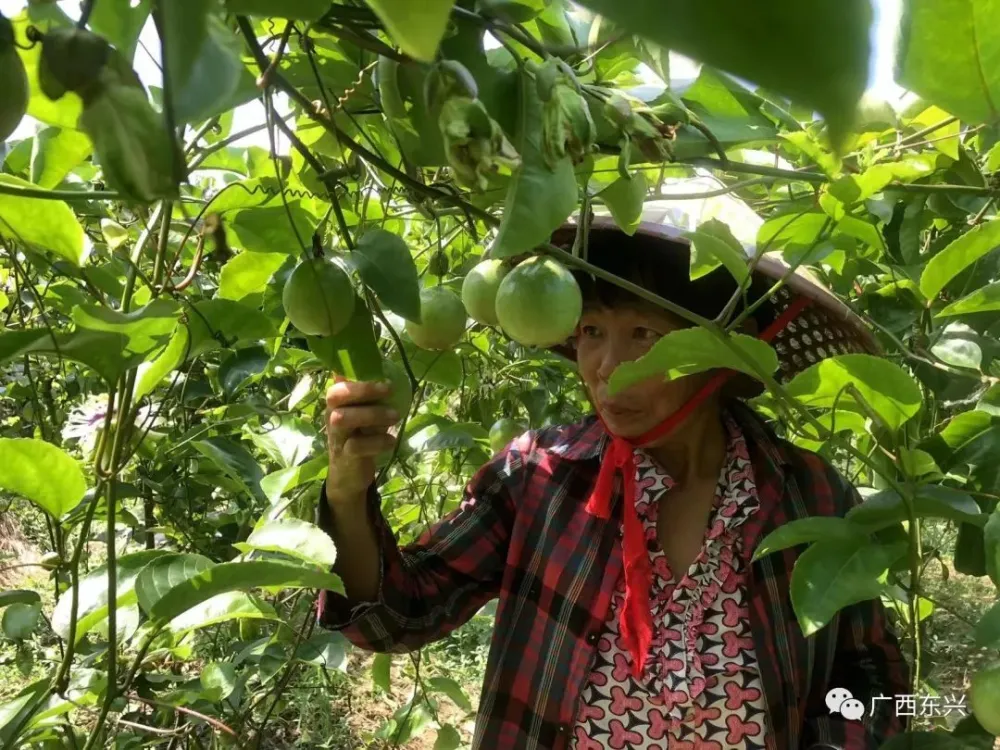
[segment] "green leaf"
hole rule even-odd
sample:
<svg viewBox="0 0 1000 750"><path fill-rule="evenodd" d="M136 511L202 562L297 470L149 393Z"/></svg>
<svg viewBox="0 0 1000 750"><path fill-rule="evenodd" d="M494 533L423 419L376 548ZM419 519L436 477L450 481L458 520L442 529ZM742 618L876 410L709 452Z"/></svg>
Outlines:
<svg viewBox="0 0 1000 750"><path fill-rule="evenodd" d="M31 604L40 603L41 599L37 592L30 590L23 590L13 589L15 590L0 591L0 607L4 607L16 603Z"/></svg>
<svg viewBox="0 0 1000 750"><path fill-rule="evenodd" d="M439 728L433 750L458 750L461 746L462 742L461 735L455 727L449 724L445 724Z"/></svg>
<svg viewBox="0 0 1000 750"><path fill-rule="evenodd" d="M976 370L980 369L983 357L982 351L979 345L975 342L959 336L950 336L944 335L931 348L931 353L944 362L953 366Z"/></svg>
<svg viewBox="0 0 1000 750"><path fill-rule="evenodd" d="M77 331L67 334L57 334L54 341L47 329L30 329L0 333L0 362L31 353L78 361L90 367L109 384L115 383L120 374L130 368L137 366L142 360L142 356L134 356L128 359L123 357L128 341L124 335L89 331Z"/></svg>
<svg viewBox="0 0 1000 750"><path fill-rule="evenodd" d="M252 15L283 18L292 20L315 21L321 18L330 8L330 0L284 0L277 6L273 0L225 0L226 9L228 13L243 15Z"/></svg>
<svg viewBox="0 0 1000 750"><path fill-rule="evenodd" d="M61 183L68 173L83 162L91 153L93 148L90 139L81 131L48 127L38 132L33 140L30 168L31 181L40 187L48 189L54 188Z"/></svg>
<svg viewBox="0 0 1000 750"><path fill-rule="evenodd" d="M985 648L989 648L1000 642L1000 602L997 602L988 610L982 615L975 628L975 639L978 646Z"/></svg>
<svg viewBox="0 0 1000 750"><path fill-rule="evenodd" d="M379 380L384 377L382 366L383 359L378 347L372 323L371 313L363 300L357 296L351 319L345 328L333 336L322 337L306 336L310 349L325 366L351 380L370 381Z"/></svg>
<svg viewBox="0 0 1000 750"><path fill-rule="evenodd" d="M884 589L888 569L906 550L906 542L884 545L871 542L862 536L852 540L842 539L817 541L799 556L793 569L790 590L792 604L803 633L807 637L818 631L828 623L839 610L857 602L877 598Z"/></svg>
<svg viewBox="0 0 1000 750"><path fill-rule="evenodd" d="M743 5L725 0L707 0L693 4L670 0L658 3L621 2L617 0L585 0L581 3L629 31L658 44L790 97L797 103L819 111L828 121L835 146L851 128L857 104L867 83L869 52L868 32L871 16L869 4L861 0L822 0L805 5L791 0L775 0L762 6Z"/></svg>
<svg viewBox="0 0 1000 750"><path fill-rule="evenodd" d="M102 218L100 223L102 235L110 250L116 250L129 241L129 231L116 222L110 219Z"/></svg>
<svg viewBox="0 0 1000 750"><path fill-rule="evenodd" d="M269 364L271 356L267 349L258 345L254 345L236 350L220 364L218 371L219 381L227 398L232 399L236 392L252 378L264 372Z"/></svg>
<svg viewBox="0 0 1000 750"><path fill-rule="evenodd" d="M11 700L0 705L0 746L11 747L14 739L13 732L34 711L38 711L38 701L43 700L48 690L51 680L48 676L32 683L23 689Z"/></svg>
<svg viewBox="0 0 1000 750"><path fill-rule="evenodd" d="M749 273L745 250L726 224L716 219L712 219L699 225L696 231L688 234L691 243L691 265L690 278L694 280L704 276L721 265L725 266L730 273L741 284Z"/></svg>
<svg viewBox="0 0 1000 750"><path fill-rule="evenodd" d="M57 521L82 500L88 486L78 461L56 446L39 439L25 438L0 438L0 488L34 502Z"/></svg>
<svg viewBox="0 0 1000 750"><path fill-rule="evenodd" d="M283 265L289 257L283 253L241 252L230 259L223 267L220 274L218 298L232 300L238 302L251 295L263 292L276 271Z"/></svg>
<svg viewBox="0 0 1000 750"><path fill-rule="evenodd" d="M244 561L218 564L204 570L174 586L154 602L147 610L151 619L161 622L172 620L191 608L220 594L240 590L247 590L260 587L303 588L330 590L343 594L343 586L338 576L297 565L268 561ZM140 589L140 604L142 604L142 595Z"/></svg>
<svg viewBox="0 0 1000 750"><path fill-rule="evenodd" d="M328 458L325 453L297 466L291 466L271 473L262 478L261 487L270 503L274 504L286 492L308 482L322 479L328 466Z"/></svg>
<svg viewBox="0 0 1000 750"><path fill-rule="evenodd" d="M173 0L162 7L163 26L161 44L163 59L175 92L182 91L193 76L200 52L208 37L209 5L202 0Z"/></svg>
<svg viewBox="0 0 1000 750"><path fill-rule="evenodd" d="M642 172L636 172L628 179L620 177L597 194L607 207L619 228L628 235L633 235L639 226L645 197L648 190L648 183L645 176Z"/></svg>
<svg viewBox="0 0 1000 750"><path fill-rule="evenodd" d="M40 620L41 608L40 604L15 603L4 608L0 625L5 636L12 640L22 640L30 637L36 629Z"/></svg>
<svg viewBox="0 0 1000 750"><path fill-rule="evenodd" d="M931 259L925 267L920 279L920 291L929 300L933 300L952 279L973 263L1000 245L1000 218L978 226L963 234Z"/></svg>
<svg viewBox="0 0 1000 750"><path fill-rule="evenodd" d="M880 746L879 750L968 750L971 746L957 740L953 739L951 735L939 732L919 731L907 731L894 736Z"/></svg>
<svg viewBox="0 0 1000 750"><path fill-rule="evenodd" d="M491 257L500 258L529 252L550 239L552 232L566 220L577 206L578 191L573 164L568 156L558 161L554 169L550 169L542 154L542 104L533 80L523 76L518 80L519 96L519 126L515 145L523 161L512 176L504 202L503 217L495 242L490 252Z"/></svg>
<svg viewBox="0 0 1000 750"><path fill-rule="evenodd" d="M1000 587L1000 507L990 515L984 529L984 536L986 556L986 571L994 584Z"/></svg>
<svg viewBox="0 0 1000 750"><path fill-rule="evenodd" d="M167 299L158 299L133 312L123 313L103 305L81 305L72 310L72 317L77 326L87 330L121 334L126 337L127 343L125 349L129 354L144 355L168 343L169 339L174 333L180 318L181 309L178 303Z"/></svg>
<svg viewBox="0 0 1000 750"><path fill-rule="evenodd" d="M392 659L391 654L385 653L377 653L374 657L371 670L373 685L378 688L387 693L391 692L390 674Z"/></svg>
<svg viewBox="0 0 1000 750"><path fill-rule="evenodd" d="M816 516L791 521L778 527L759 542L753 554L753 562L774 552L802 544L831 539L850 541L862 536L862 531L854 524L843 518L832 516Z"/></svg>
<svg viewBox="0 0 1000 750"><path fill-rule="evenodd" d="M190 338L187 326L179 326L162 352L150 361L145 361L137 367L137 372L134 399L140 399L153 391L169 373L174 371L184 361Z"/></svg>
<svg viewBox="0 0 1000 750"><path fill-rule="evenodd" d="M267 520L252 532L245 543L240 543L233 545L242 552L257 550L283 553L320 566L329 568L335 563L337 554L333 541L328 534L312 523L296 519Z"/></svg>
<svg viewBox="0 0 1000 750"><path fill-rule="evenodd" d="M201 440L193 441L191 446L211 461L226 475L235 481L255 497L263 501L264 497L260 484L263 472L258 462L243 445L223 437L212 437Z"/></svg>
<svg viewBox="0 0 1000 750"><path fill-rule="evenodd" d="M159 600L176 586L215 565L210 559L202 555L177 553L160 556L150 561L138 572L133 584L139 605L148 616Z"/></svg>
<svg viewBox="0 0 1000 750"><path fill-rule="evenodd" d="M235 690L237 682L236 670L233 664L229 662L209 662L202 667L200 678L204 697L213 702L218 702L223 700Z"/></svg>
<svg viewBox="0 0 1000 750"><path fill-rule="evenodd" d="M341 633L332 631L322 631L313 634L299 649L297 653L297 659L328 669L343 672L347 671L347 649L349 642Z"/></svg>
<svg viewBox="0 0 1000 750"><path fill-rule="evenodd" d="M944 518L960 522L966 522L981 526L985 524L986 518L973 498L967 494L947 487L932 485L926 485L919 488L914 498L915 515L920 518ZM869 533L908 520L909 516L903 498L893 490L884 490L868 497L861 504L851 508L846 517L852 522L864 527Z"/></svg>
<svg viewBox="0 0 1000 750"><path fill-rule="evenodd" d="M280 619L272 606L258 597L238 591L230 591L221 593L199 602L166 623L165 628L178 636L193 630L237 619L263 619L276 620Z"/></svg>
<svg viewBox="0 0 1000 750"><path fill-rule="evenodd" d="M240 56L243 50L242 41L220 19L212 15L207 20L206 34L201 41L194 58L190 63L191 69L186 81L177 87L173 101L175 118L179 123L197 123L248 102L259 94L254 77L243 63ZM193 29L199 31L200 21L192 21Z"/></svg>
<svg viewBox="0 0 1000 750"><path fill-rule="evenodd" d="M200 300L194 304L194 310L187 314L192 343L188 355L189 359L217 348L228 348L240 341L277 338L277 332L272 321L265 314L251 306L230 300L222 299ZM220 335L224 341L219 340Z"/></svg>
<svg viewBox="0 0 1000 750"><path fill-rule="evenodd" d="M866 354L849 354L826 359L798 374L786 386L786 392L808 406L818 408L830 408L837 402L841 408L857 404L849 393L840 394L848 386L855 388L868 406L892 429L897 429L917 413L922 402L921 391L915 381L899 367L890 361Z"/></svg>
<svg viewBox="0 0 1000 750"><path fill-rule="evenodd" d="M952 303L936 314L937 317L944 317L962 315L981 312L992 312L1000 310L1000 282L995 282L982 287L959 300Z"/></svg>
<svg viewBox="0 0 1000 750"><path fill-rule="evenodd" d="M409 0L366 0L386 27L390 35L406 55L422 62L432 62L446 30L449 16L455 0L430 0L417 4Z"/></svg>
<svg viewBox="0 0 1000 750"><path fill-rule="evenodd" d="M1000 51L1000 37L995 32L1000 26L1000 6L993 2L974 0L909 0L904 16L897 65L897 79L900 84L961 118L964 123L975 124L996 120L1000 115L1000 69L996 64Z"/></svg>
<svg viewBox="0 0 1000 750"><path fill-rule="evenodd" d="M416 436L411 440L411 446L426 451L436 451L475 448L479 441L488 439L489 435L488 431L480 424L468 422L447 424L428 437L425 441L421 441L420 437Z"/></svg>
<svg viewBox="0 0 1000 750"><path fill-rule="evenodd" d="M459 683L452 678L441 676L432 677L427 680L427 687L430 691L442 693L446 695L460 708L467 712L472 711L472 705L469 698Z"/></svg>
<svg viewBox="0 0 1000 750"><path fill-rule="evenodd" d="M102 565L93 569L79 580L78 591L76 642L82 640L85 635L107 618L109 606L107 566ZM166 551L157 549L137 552L120 556L117 561L117 586L115 600L118 609L137 603L135 588L136 578L146 565L152 561L170 554ZM59 637L69 640L72 606L72 592L68 591L61 595L53 611L51 622L53 630Z"/></svg>
<svg viewBox="0 0 1000 750"><path fill-rule="evenodd" d="M417 380L422 380L449 388L455 389L460 387L463 379L463 369L461 356L453 350L435 352L421 349L411 344L404 342L404 348L411 367Z"/></svg>
<svg viewBox="0 0 1000 750"><path fill-rule="evenodd" d="M347 256L356 266L363 282L373 290L388 309L408 320L421 323L420 284L416 267L411 253L405 242L399 235L380 229L370 229L358 239L355 252Z"/></svg>
<svg viewBox="0 0 1000 750"><path fill-rule="evenodd" d="M757 377L754 367L733 351L707 329L695 327L672 331L658 340L648 352L638 359L620 364L612 374L609 383L609 393L613 395L639 382L655 376L662 376L664 381L677 379L685 376L718 368L730 369ZM744 356L763 372L771 376L778 367L778 357L770 345L754 337L741 334L733 334L728 337L733 346L742 351Z"/></svg>
<svg viewBox="0 0 1000 750"><path fill-rule="evenodd" d="M140 33L147 20L150 10L150 0L142 0L138 3L131 0L102 0L94 3L88 26L94 31L102 36L122 52L127 60L132 61L135 53Z"/></svg>
<svg viewBox="0 0 1000 750"><path fill-rule="evenodd" d="M89 242L85 243L84 231L68 204L63 201L26 198L0 193L0 237L27 244L65 259L78 267L83 265L90 252ZM32 183L7 174L0 174L0 184L24 188L36 188Z"/></svg>

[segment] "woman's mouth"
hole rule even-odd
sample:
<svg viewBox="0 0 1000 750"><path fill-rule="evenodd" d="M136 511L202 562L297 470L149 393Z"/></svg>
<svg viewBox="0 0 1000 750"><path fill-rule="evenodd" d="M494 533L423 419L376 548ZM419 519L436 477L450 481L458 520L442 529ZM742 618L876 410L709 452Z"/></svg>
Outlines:
<svg viewBox="0 0 1000 750"><path fill-rule="evenodd" d="M639 413L637 409L630 409L614 405L602 405L602 411L606 414L615 417L621 418L634 416Z"/></svg>

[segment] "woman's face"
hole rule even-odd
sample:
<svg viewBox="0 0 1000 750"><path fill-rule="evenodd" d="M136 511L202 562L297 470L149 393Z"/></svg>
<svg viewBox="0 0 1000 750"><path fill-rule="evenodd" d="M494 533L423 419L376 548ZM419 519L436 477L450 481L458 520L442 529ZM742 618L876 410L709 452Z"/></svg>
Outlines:
<svg viewBox="0 0 1000 750"><path fill-rule="evenodd" d="M700 389L708 377L702 374L671 381L649 378L611 396L608 391L608 382L612 374L621 363L635 360L647 353L660 338L683 327L678 320L664 311L636 305L609 308L597 305L584 307L576 337L576 347L578 368L595 407L611 431L621 437L636 437L653 428L678 409Z"/></svg>

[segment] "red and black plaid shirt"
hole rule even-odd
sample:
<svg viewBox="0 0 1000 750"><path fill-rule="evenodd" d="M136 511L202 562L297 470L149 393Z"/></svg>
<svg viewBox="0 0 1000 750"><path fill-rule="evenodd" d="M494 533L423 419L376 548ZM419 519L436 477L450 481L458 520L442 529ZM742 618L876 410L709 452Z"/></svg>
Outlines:
<svg viewBox="0 0 1000 750"><path fill-rule="evenodd" d="M598 472L607 437L600 422L592 416L577 424L527 432L481 468L468 485L460 507L427 530L416 543L400 548L380 512L378 491L371 490L369 507L382 548L382 575L378 602L358 604L330 591L320 598L320 622L366 650L400 652L414 650L442 637L467 621L489 600L499 597L494 631L477 718L473 748L485 750L566 749L616 583L621 573L621 490L617 488L612 519L603 521L583 508ZM894 700L871 701L873 697L909 693L908 669L879 599L862 602L842 609L825 628L807 639L800 630L788 596L791 572L802 546L767 555L751 564L749 558L759 541L781 524L807 516L842 515L858 500L855 490L823 459L777 438L755 413L737 403L732 408L750 449L761 508L741 528L749 574L750 617L768 712L768 750L833 747L845 750L873 750L905 726L894 713ZM868 710L863 720L851 721L830 713L824 697L834 687L847 688ZM329 530L334 522L321 498L319 523Z"/></svg>

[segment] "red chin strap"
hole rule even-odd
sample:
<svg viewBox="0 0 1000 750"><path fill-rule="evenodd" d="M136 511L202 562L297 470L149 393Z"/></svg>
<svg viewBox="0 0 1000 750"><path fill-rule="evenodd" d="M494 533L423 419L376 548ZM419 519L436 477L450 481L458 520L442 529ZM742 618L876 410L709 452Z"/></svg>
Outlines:
<svg viewBox="0 0 1000 750"><path fill-rule="evenodd" d="M625 599L619 615L619 631L632 658L632 674L637 680L641 677L652 638L653 625L649 596L651 569L643 527L636 510L635 449L651 443L669 434L688 418L736 372L723 369L711 378L694 396L657 426L642 435L631 439L614 435L598 414L611 439L596 482L586 506L588 513L609 520L615 473L621 470L623 481L623 564L625 580ZM758 338L768 343L810 304L809 299L799 295Z"/></svg>

